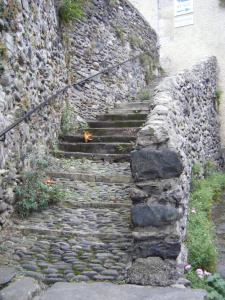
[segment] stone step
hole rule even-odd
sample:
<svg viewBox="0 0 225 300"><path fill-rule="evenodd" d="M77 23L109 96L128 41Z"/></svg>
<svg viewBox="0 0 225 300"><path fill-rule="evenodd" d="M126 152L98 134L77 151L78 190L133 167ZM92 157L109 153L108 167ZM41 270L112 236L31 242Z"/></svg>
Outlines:
<svg viewBox="0 0 225 300"><path fill-rule="evenodd" d="M111 114L124 114L122 115L131 114L146 114L148 115L150 111L150 108L144 108L144 107L140 109L132 108L134 109L130 108L116 108L108 110L108 113Z"/></svg>
<svg viewBox="0 0 225 300"><path fill-rule="evenodd" d="M133 127L127 127L125 128L90 128L86 129L86 131L87 131L93 134L93 137L98 136L121 136L132 137L137 134L137 133L140 129L141 128ZM83 134L85 130L80 129L80 130L77 131L77 134L83 135Z"/></svg>
<svg viewBox="0 0 225 300"><path fill-rule="evenodd" d="M138 128L142 126L144 122L143 120L129 120L127 121L89 121L87 122L90 128L121 128L134 127L138 127Z"/></svg>
<svg viewBox="0 0 225 300"><path fill-rule="evenodd" d="M113 162L129 162L130 160L130 155L128 154L103 154L93 153L75 152L67 152L58 150L52 153L52 154L59 158L66 158L83 159L81 158L92 160L99 160Z"/></svg>
<svg viewBox="0 0 225 300"><path fill-rule="evenodd" d="M83 209L92 208L103 209L107 208L111 209L116 208L120 208L122 209L127 208L131 208L131 204L125 204L122 202L109 203L95 202L85 202L87 201L81 202L83 201L76 202L74 198L72 198L64 201L63 209L66 205L67 208L85 208Z"/></svg>
<svg viewBox="0 0 225 300"><path fill-rule="evenodd" d="M125 114L119 113L121 114L109 114L99 115L95 118L98 120L105 121L114 121L121 120L119 121L134 120L144 120L146 119L148 114L144 113L139 113Z"/></svg>
<svg viewBox="0 0 225 300"><path fill-rule="evenodd" d="M36 227L16 225L8 228L7 235L7 241L11 243L6 255L4 257L4 263L13 264L19 269L21 275L33 277L45 283L50 284L57 282L74 281L120 281L126 279L127 266L130 261L130 255L132 247L132 238L127 234L121 233L105 234L92 232L91 234L83 231L74 231L70 232L60 229L49 229Z"/></svg>
<svg viewBox="0 0 225 300"><path fill-rule="evenodd" d="M131 221L130 218L130 208L126 205L121 208L75 208L61 207L65 204L63 200L59 206L52 207L45 211L43 211L41 215L37 213L33 214L32 217L22 221L22 227L29 229L30 228L37 231L42 230L58 230L58 229L62 232L67 232L73 234L76 232L87 234L107 234L111 235L116 234L130 234ZM79 199L77 202L79 205ZM18 228L20 227L18 223ZM75 200L74 204L76 204Z"/></svg>
<svg viewBox="0 0 225 300"><path fill-rule="evenodd" d="M49 176L52 178L62 178L79 181L88 182L92 182L111 183L131 183L133 182L133 178L131 176L121 175L120 174L116 175L103 175L95 173L72 173L60 172L54 171L56 172L48 172Z"/></svg>
<svg viewBox="0 0 225 300"><path fill-rule="evenodd" d="M76 238L76 239L85 238L92 240L98 239L104 242L110 242L117 241L120 239L124 240L128 239L133 242L132 234L128 233L124 234L125 233L111 233L105 232L107 233L97 232L86 232L82 230L73 230L69 231L64 229L54 229L43 227L35 226L29 225L31 226L17 226L9 225L8 228L10 230L15 231L16 234L19 235L18 232L24 236L25 235L28 239L31 234L34 239L41 238L51 241L55 238L73 239ZM31 244L29 240L29 245Z"/></svg>
<svg viewBox="0 0 225 300"><path fill-rule="evenodd" d="M202 300L207 299L207 292L203 290L194 290L186 288L164 287L152 287L148 286L144 287L132 285L126 285L122 284L118 285L110 283L80 283L76 284L72 283L56 283L41 296L34 300L103 300L169 300Z"/></svg>
<svg viewBox="0 0 225 300"><path fill-rule="evenodd" d="M135 136L98 136L94 135L96 136L93 136L93 142L101 142L99 143L109 142L113 143L118 142L127 143L131 142L135 142L137 137ZM73 143L77 143L84 142L83 135L84 134L79 134L81 135L63 135L59 137L60 142L61 141Z"/></svg>
<svg viewBox="0 0 225 300"><path fill-rule="evenodd" d="M115 208L119 206L118 203L120 203L122 207L130 207L131 203L130 196L130 184L120 183L113 183L93 182L73 181L63 178L56 178L55 181L57 184L65 194L64 199L61 206L67 206L68 202L64 202L66 201L73 202L74 207L79 207L80 203L83 206L85 202L89 208L92 204L101 208L113 207L114 205Z"/></svg>
<svg viewBox="0 0 225 300"><path fill-rule="evenodd" d="M136 101L134 102L118 103L115 104L115 108L118 109L120 108L125 109L137 109L135 110L149 109L149 107L151 103L150 101Z"/></svg>
<svg viewBox="0 0 225 300"><path fill-rule="evenodd" d="M86 143L71 143L63 142L58 144L58 148L63 151L70 152L79 152L105 154L129 154L133 149L133 145L130 143L96 143L92 142Z"/></svg>
<svg viewBox="0 0 225 300"><path fill-rule="evenodd" d="M64 159L52 157L49 157L48 172L70 173L72 174L76 173L88 174L93 175L93 178L98 175L108 177L106 178L112 177L110 176L120 178L120 176L127 176L131 179L131 171L129 162L121 162L117 163L113 162L113 163L102 161L94 161L86 159Z"/></svg>

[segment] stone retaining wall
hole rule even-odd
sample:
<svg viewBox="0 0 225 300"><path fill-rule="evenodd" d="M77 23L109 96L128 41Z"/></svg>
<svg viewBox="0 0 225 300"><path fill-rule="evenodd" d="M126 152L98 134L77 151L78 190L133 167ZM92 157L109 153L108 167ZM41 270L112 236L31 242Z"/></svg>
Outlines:
<svg viewBox="0 0 225 300"><path fill-rule="evenodd" d="M0 227L6 220L13 209L14 197L14 190L17 183L18 174L25 168L29 168L31 161L44 154L55 142L59 132L62 113L65 109L66 100L70 103L69 110L73 112L72 119L74 129L84 119L91 119L98 113L105 111L107 107L113 106L116 100L124 101L130 97L134 97L141 88L146 86L147 82L158 73L159 68L158 57L157 38L155 33L130 4L124 0L117 1L99 0L85 2L85 16L82 20L68 26L59 26L56 4L53 0L19 0L15 1L3 0L0 5L0 130L6 127L27 111L67 84L93 74L105 68L145 51L148 51L149 55L130 63L108 75L101 76L76 89L71 88L66 95L59 97L51 106L44 108L41 112L34 115L29 121L22 124L7 134L5 142L0 142Z"/></svg>
<svg viewBox="0 0 225 300"><path fill-rule="evenodd" d="M140 131L137 139L136 150L132 152L131 167L136 186L131 195L133 203L132 212L132 218L134 226L134 258L145 258L155 256L165 259L175 260L179 263L187 261L184 244L188 211L188 205L192 168L193 164L197 163L204 165L207 161L211 161L221 166L223 162L221 154L218 123L217 119L216 98L217 70L215 57L211 57L197 65L191 70L186 70L176 76L164 79L156 89L151 106L152 110L144 126Z"/></svg>

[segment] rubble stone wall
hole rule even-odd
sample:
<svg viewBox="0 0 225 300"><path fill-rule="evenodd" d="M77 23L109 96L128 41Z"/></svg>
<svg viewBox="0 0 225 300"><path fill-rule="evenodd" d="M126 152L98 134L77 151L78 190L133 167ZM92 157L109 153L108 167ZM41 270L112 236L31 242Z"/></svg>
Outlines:
<svg viewBox="0 0 225 300"><path fill-rule="evenodd" d="M13 210L14 196L14 190L17 184L18 176L24 168L29 168L31 161L36 160L40 154L45 154L55 143L60 130L62 112L73 111L74 130L83 119L90 119L114 105L115 101L125 101L133 98L154 76L158 75L159 63L157 40L156 34L129 3L125 0L113 1L103 0L85 1L84 14L83 19L66 26L59 23L57 9L59 1L49 0L3 0L0 4L0 131L5 128L38 104L67 85L94 74L106 68L144 52L148 52L148 54L115 70L110 74L105 74L76 88L70 88L67 93L59 97L49 105L18 126L6 135L6 140L0 144L0 226L4 224ZM66 111L66 103L70 104Z"/></svg>
<svg viewBox="0 0 225 300"><path fill-rule="evenodd" d="M217 72L216 57L210 57L195 66L190 70L186 70L173 77L165 78L156 89L152 103L150 104L152 109L144 126L140 131L137 139L136 148L132 153L131 164L133 176L137 187L132 191L132 219L135 227L133 232L135 240L134 247L134 258L145 258L153 256L185 262L186 258L184 243L186 231L186 224L188 213L188 203L190 191L192 171L192 166L196 163L203 165L208 161L214 162L220 167L223 163L220 146L219 131L216 100Z"/></svg>

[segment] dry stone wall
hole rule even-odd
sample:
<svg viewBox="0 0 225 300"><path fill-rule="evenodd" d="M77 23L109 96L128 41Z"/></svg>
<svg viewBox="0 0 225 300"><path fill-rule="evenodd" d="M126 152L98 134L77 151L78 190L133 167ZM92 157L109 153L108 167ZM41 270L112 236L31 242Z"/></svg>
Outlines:
<svg viewBox="0 0 225 300"><path fill-rule="evenodd" d="M0 6L0 46L1 50L0 61L0 130L2 130L49 96L66 85L67 77L64 48L58 30L58 23L53 2L51 1L30 1L26 0L10 1L2 0ZM0 194L0 225L4 223L8 216L12 211L12 205L14 201L14 189L17 183L17 177L19 172L25 167L29 166L31 158L40 152L44 153L46 148L56 136L58 132L60 124L61 109L63 98L62 98L52 106L45 108L39 113L26 122L17 127L7 134L5 142L0 142L0 162L1 174L0 183L1 187Z"/></svg>
<svg viewBox="0 0 225 300"><path fill-rule="evenodd" d="M139 15L137 11L126 1L95 0L86 2L85 13L88 23L85 19L75 23L70 29L66 28L63 33L68 49L68 56L69 66L68 71L71 82L93 75L105 69L122 62L141 53L148 53L139 59L129 62L107 74L96 78L92 81L86 83L81 87L71 90L71 105L74 109L81 117L90 119L114 105L115 101L126 101L136 97L138 92L148 84L154 77L159 75L160 71L158 52L157 37L155 33L143 19Z"/></svg>
<svg viewBox="0 0 225 300"><path fill-rule="evenodd" d="M197 65L190 71L185 71L171 78L165 78L157 88L151 105L152 109L145 125L140 131L137 139L136 150L132 152L131 164L132 172L136 185L131 194L133 203L132 212L132 218L134 226L134 259L141 259L151 257L159 257L163 259L176 260L180 263L186 261L186 254L184 246L190 189L192 166L196 163L203 165L208 161L214 162L220 167L223 163L220 146L216 104L217 69L215 57L211 57ZM132 281L138 283L138 278L131 271Z"/></svg>
<svg viewBox="0 0 225 300"><path fill-rule="evenodd" d="M20 172L25 168L29 168L31 161L36 160L38 156L45 154L55 141L60 130L62 112L65 112L66 102L70 104L69 109L71 113L69 127L74 128L83 122L83 118L90 119L107 108L114 105L115 101L124 101L135 96L140 89L146 86L150 79L159 74L158 50L156 34L129 3L125 0L113 1L103 0L85 1L85 15L83 19L68 26L59 25L57 9L58 1L50 0L2 0L0 4L0 131L6 127L29 110L66 85L93 74L105 68L143 52L147 51L148 55L143 56L141 60L129 63L110 74L100 76L77 88L70 88L65 95L61 96L53 103L7 134L5 141L0 143L0 226L4 224L13 209L14 197L14 191Z"/></svg>

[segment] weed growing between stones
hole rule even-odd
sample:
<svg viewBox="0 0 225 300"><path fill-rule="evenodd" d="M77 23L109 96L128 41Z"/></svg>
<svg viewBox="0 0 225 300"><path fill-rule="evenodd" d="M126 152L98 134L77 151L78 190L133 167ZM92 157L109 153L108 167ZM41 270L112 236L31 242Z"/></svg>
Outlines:
<svg viewBox="0 0 225 300"><path fill-rule="evenodd" d="M23 218L27 217L32 213L36 211L40 211L46 209L49 205L54 204L60 201L64 198L64 194L62 191L60 186L54 184L48 177L44 170L44 166L39 165L34 171L24 172L22 178L21 183L16 189L16 210L19 215Z"/></svg>
<svg viewBox="0 0 225 300"><path fill-rule="evenodd" d="M119 1L117 0L108 0L108 5L112 7L114 7L118 5L119 3Z"/></svg>
<svg viewBox="0 0 225 300"><path fill-rule="evenodd" d="M74 112L72 107L68 104L67 103L66 107L62 113L61 122L61 130L62 134L66 134L70 132L73 128L74 130Z"/></svg>
<svg viewBox="0 0 225 300"><path fill-rule="evenodd" d="M222 90L218 89L217 89L215 93L217 107L219 107L219 106L221 103Z"/></svg>
<svg viewBox="0 0 225 300"><path fill-rule="evenodd" d="M124 38L125 33L124 29L120 26L118 25L114 25L115 30L116 34L116 35L120 40L123 47L125 44L125 36Z"/></svg>
<svg viewBox="0 0 225 300"><path fill-rule="evenodd" d="M152 58L151 55L147 54L145 54L140 57L140 63L144 70L145 76L145 81L148 86L154 78L153 71L154 67L154 63Z"/></svg>
<svg viewBox="0 0 225 300"><path fill-rule="evenodd" d="M143 101L148 100L150 100L151 96L150 91L146 89L142 90L137 94L137 95L139 99Z"/></svg>
<svg viewBox="0 0 225 300"><path fill-rule="evenodd" d="M214 202L219 200L222 192L225 187L225 174L218 172L213 164L207 161L202 172L199 167L195 167L192 171L193 176L192 189L189 205L189 214L187 230L188 263L190 264L192 270L187 273L187 277L192 283L193 288L205 288L209 293L209 299L213 300L224 299L225 293L225 281L217 274L210 276L205 276L206 271L213 272L215 271L215 266L217 255L217 251L214 236L214 226L211 217L212 207ZM205 176L201 180L200 177L201 172Z"/></svg>
<svg viewBox="0 0 225 300"><path fill-rule="evenodd" d="M68 24L73 21L81 19L84 15L83 8L83 1L81 0L62 0L60 5L58 13L60 21L65 24Z"/></svg>

